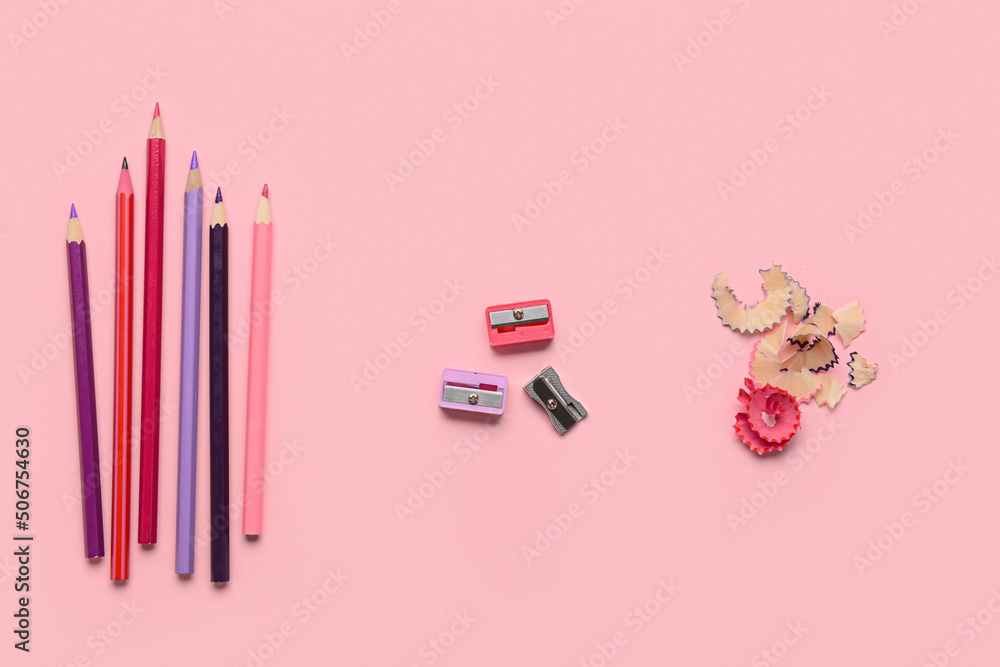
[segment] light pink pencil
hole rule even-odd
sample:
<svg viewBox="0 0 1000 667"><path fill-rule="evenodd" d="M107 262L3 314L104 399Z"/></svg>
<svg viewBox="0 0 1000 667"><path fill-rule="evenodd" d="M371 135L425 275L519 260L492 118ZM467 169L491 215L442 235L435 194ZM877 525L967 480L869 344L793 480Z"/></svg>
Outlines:
<svg viewBox="0 0 1000 667"><path fill-rule="evenodd" d="M264 185L255 217L252 264L248 383L243 522L243 535L256 536L262 534L265 434L269 333L271 276L272 218L268 194L268 185Z"/></svg>

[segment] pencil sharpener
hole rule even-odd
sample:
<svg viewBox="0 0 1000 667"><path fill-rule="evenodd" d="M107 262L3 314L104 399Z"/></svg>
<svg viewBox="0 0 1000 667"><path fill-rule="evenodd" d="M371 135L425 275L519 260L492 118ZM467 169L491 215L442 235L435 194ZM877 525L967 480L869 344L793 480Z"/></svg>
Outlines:
<svg viewBox="0 0 1000 667"><path fill-rule="evenodd" d="M549 365L524 386L526 392L545 409L550 421L560 435L564 433L587 415L586 409L565 390L557 373Z"/></svg>
<svg viewBox="0 0 1000 667"><path fill-rule="evenodd" d="M495 415L501 415L504 411L508 382L505 376L449 368L443 371L439 404L441 408Z"/></svg>
<svg viewBox="0 0 1000 667"><path fill-rule="evenodd" d="M509 345L551 340L554 336L554 327L551 304L548 299L538 300L492 306L486 309L489 343L493 347L500 347Z"/></svg>

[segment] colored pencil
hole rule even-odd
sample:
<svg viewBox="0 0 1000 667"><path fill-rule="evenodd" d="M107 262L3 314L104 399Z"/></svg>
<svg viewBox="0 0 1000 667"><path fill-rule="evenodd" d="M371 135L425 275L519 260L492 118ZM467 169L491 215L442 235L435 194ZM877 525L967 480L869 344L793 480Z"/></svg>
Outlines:
<svg viewBox="0 0 1000 667"><path fill-rule="evenodd" d="M194 572L194 532L196 481L199 363L203 205L202 181L196 153L194 151L185 189L181 343L177 509L175 572L179 574L189 574Z"/></svg>
<svg viewBox="0 0 1000 667"><path fill-rule="evenodd" d="M67 233L67 253L74 340L74 348L81 476L81 491L83 511L85 556L89 558L104 557L104 543L96 400L86 246L74 204L72 204Z"/></svg>
<svg viewBox="0 0 1000 667"><path fill-rule="evenodd" d="M147 141L147 174L145 236L145 265L141 407L138 537L139 544L155 544L157 536L157 516L160 398L163 234L165 163L166 147L159 107L157 102Z"/></svg>
<svg viewBox="0 0 1000 667"><path fill-rule="evenodd" d="M268 186L264 185L256 212L253 239L250 318L247 413L244 491L243 534L253 536L260 535L262 526L266 411L266 400L269 335L272 232L272 218L269 200Z"/></svg>
<svg viewBox="0 0 1000 667"><path fill-rule="evenodd" d="M211 535L211 582L227 582L230 578L229 461L229 380L228 357L228 226L220 187L217 191L211 220L209 249L210 381L210 503Z"/></svg>
<svg viewBox="0 0 1000 667"><path fill-rule="evenodd" d="M127 160L123 159L115 202L116 220L116 263L115 352L114 455L112 507L111 562L111 580L128 580L131 516L131 434L132 410L133 305L134 215L134 195Z"/></svg>

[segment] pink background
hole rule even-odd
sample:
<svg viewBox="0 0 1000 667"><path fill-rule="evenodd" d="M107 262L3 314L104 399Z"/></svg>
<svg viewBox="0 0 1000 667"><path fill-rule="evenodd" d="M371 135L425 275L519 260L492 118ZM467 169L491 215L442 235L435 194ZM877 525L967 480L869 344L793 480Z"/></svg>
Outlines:
<svg viewBox="0 0 1000 667"><path fill-rule="evenodd" d="M12 649L13 556L0 556L3 664L408 665L767 665L994 665L1000 652L1000 621L987 606L999 586L1000 460L994 427L998 282L989 263L997 251L998 7L983 2L899 2L892 32L893 0L808 3L754 1L584 3L553 25L558 0L491 3L198 1L147 3L11 0L2 7L0 176L5 213L0 223L0 330L1 554L13 552L13 439L19 424L32 430L32 653ZM272 322L268 459L272 461L263 537L253 544L234 534L231 584L219 590L208 581L209 549L199 546L192 580L173 574L181 275L182 191L191 150L197 149L208 185L222 184L231 226L231 327L248 318L251 220L261 184L269 183L275 219L274 287L280 291ZM83 558L71 348L61 345L70 320L63 235L71 201L77 204L88 244L103 463L112 461L113 194L123 153L133 165L141 268L146 135L154 101L161 104L168 147L165 273L160 543L148 551L132 545L132 581L111 585L108 558L94 565ZM826 408L805 406L802 431L782 455L760 458L737 441L731 427L751 342L720 326L708 291L715 272L726 271L740 296L758 298L758 269L780 262L814 297L835 307L857 297L870 327L852 347L881 365L875 384L848 394L834 413L835 435L820 431ZM512 388L501 426L489 435L483 421L450 417L437 407L436 386L445 366L507 374ZM487 346L485 306L536 297L553 300L557 339L547 348L499 354ZM562 438L520 387L549 363L591 414ZM247 346L237 339L231 356L233 496L242 490ZM202 364L198 521L208 523L207 372ZM453 473L403 522L394 507L444 467ZM435 152L392 190L384 174L436 135ZM519 231L511 219L565 172L561 194ZM768 158L725 200L716 184L761 150ZM878 207L899 180L891 206L860 235L848 234L860 207ZM585 489L620 453L635 459L602 494ZM773 494L735 533L726 519L763 488ZM392 20L349 59L342 50L373 17ZM368 387L351 386L369 361L383 367ZM546 529L556 537L536 559L523 555ZM880 540L891 547L870 568L856 564ZM651 247L671 255L657 272L644 272ZM579 510L568 529L552 525L574 502ZM465 118L449 110L480 90ZM459 283L458 297L438 302L449 280ZM577 151L591 142L603 152L590 162ZM110 525L110 476L104 475L105 520ZM935 161L924 172L911 160L925 151ZM919 498L935 481L943 498ZM136 414L140 348L136 318ZM634 607L657 610L639 622ZM647 280L634 292L625 275ZM680 68L674 54L697 55Z"/></svg>

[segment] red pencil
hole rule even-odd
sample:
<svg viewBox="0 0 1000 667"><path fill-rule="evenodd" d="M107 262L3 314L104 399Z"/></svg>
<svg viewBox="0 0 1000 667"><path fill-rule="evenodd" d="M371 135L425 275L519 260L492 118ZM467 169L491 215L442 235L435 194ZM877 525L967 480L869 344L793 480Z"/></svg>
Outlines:
<svg viewBox="0 0 1000 667"><path fill-rule="evenodd" d="M128 580L131 516L131 434L132 410L133 301L134 205L133 187L126 160L123 161L115 202L116 219L117 295L115 312L114 455L113 478L111 580Z"/></svg>
<svg viewBox="0 0 1000 667"><path fill-rule="evenodd" d="M140 544L154 544L156 540L157 517L161 360L162 262L165 162L165 143L159 107L157 102L151 125L147 145L147 169L143 338L141 405L138 540Z"/></svg>

